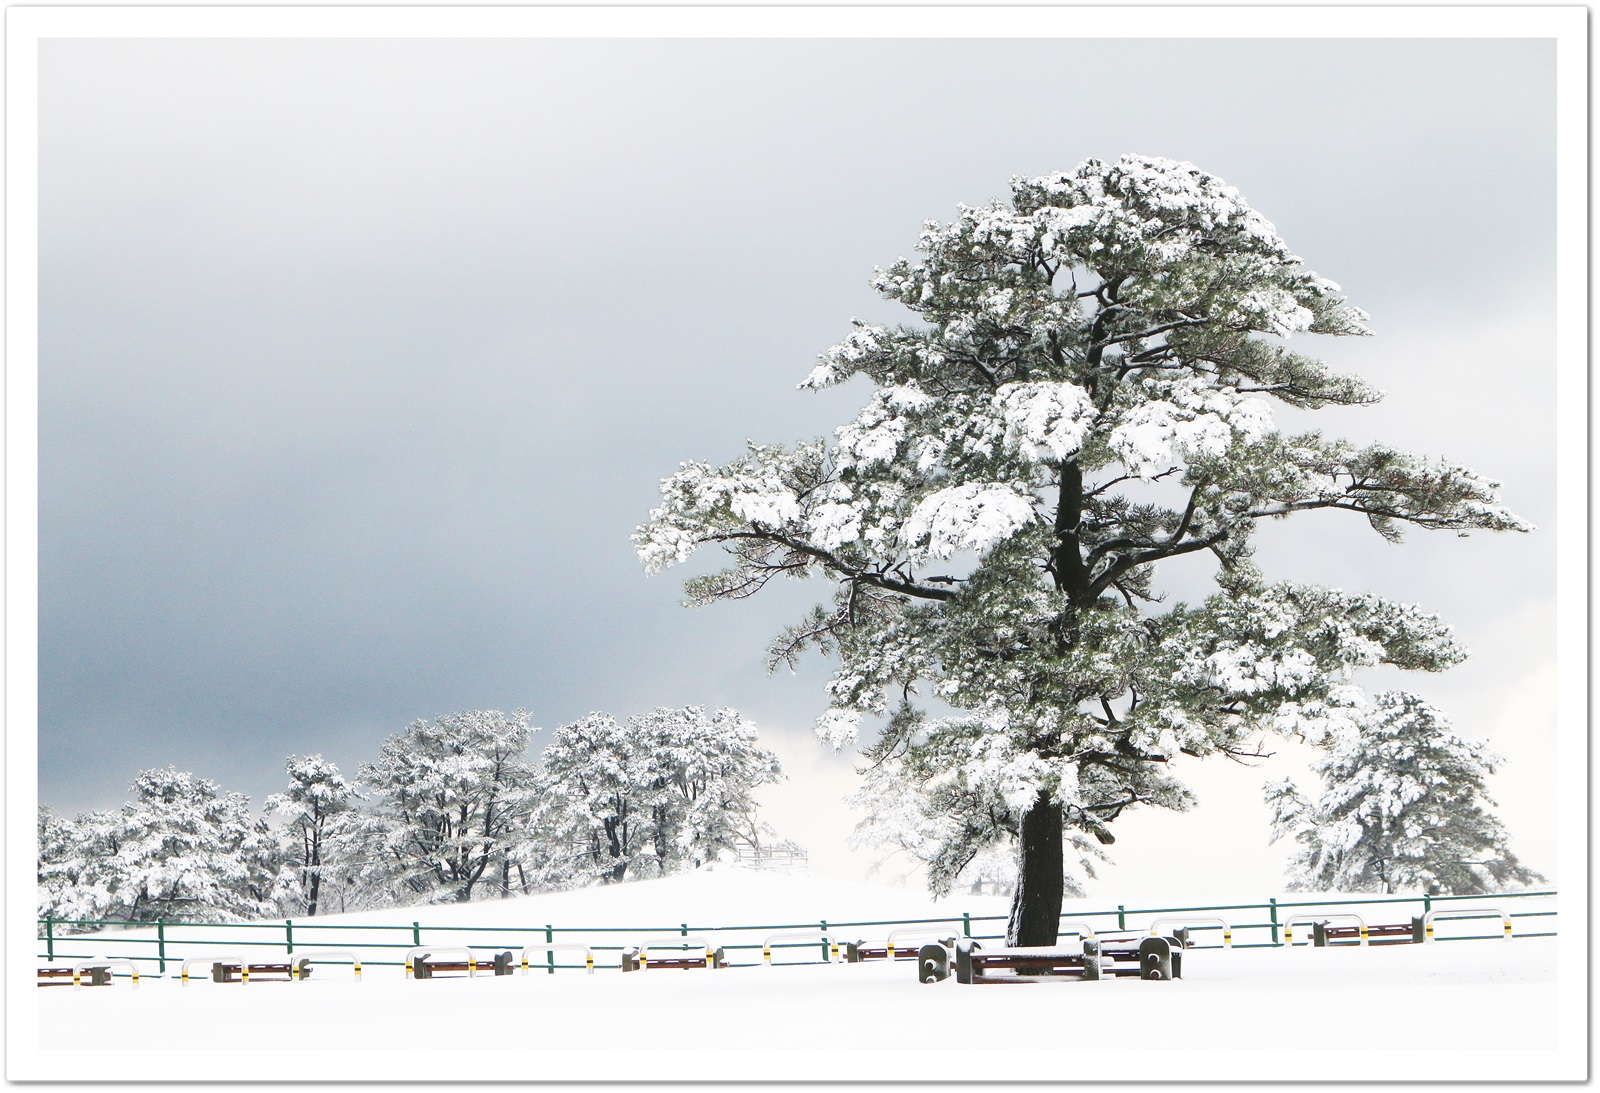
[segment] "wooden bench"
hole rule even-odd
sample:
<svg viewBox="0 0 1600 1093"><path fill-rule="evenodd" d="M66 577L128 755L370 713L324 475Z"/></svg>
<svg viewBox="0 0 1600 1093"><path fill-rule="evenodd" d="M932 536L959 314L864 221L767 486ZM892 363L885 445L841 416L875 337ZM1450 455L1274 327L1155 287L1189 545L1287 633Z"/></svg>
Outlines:
<svg viewBox="0 0 1600 1093"><path fill-rule="evenodd" d="M504 950L481 959L470 955L465 958L430 960L431 953L425 952L415 955L411 962L413 978L420 980L433 978L442 973L473 976L491 971L494 976L508 976L515 973L515 958L512 950Z"/></svg>
<svg viewBox="0 0 1600 1093"><path fill-rule="evenodd" d="M1094 952L1099 958L1099 978L1134 977L1150 980L1164 980L1181 978L1183 943L1174 936L1146 936L1141 938L1085 938L1084 953Z"/></svg>
<svg viewBox="0 0 1600 1093"><path fill-rule="evenodd" d="M218 983L249 982L253 977L261 981L294 981L302 975L310 975L310 966L300 970L295 963L239 963L213 962L211 969L212 981Z"/></svg>
<svg viewBox="0 0 1600 1093"><path fill-rule="evenodd" d="M703 936L684 935L648 939L621 953L620 962L621 970L625 972L655 969L722 968L728 966L724 948L714 946L709 939Z"/></svg>
<svg viewBox="0 0 1600 1093"><path fill-rule="evenodd" d="M1100 978L1100 959L1091 940L1087 938L1079 951L1046 947L984 947L981 942L968 938L956 940L954 966L956 981L963 984L1040 981L1055 978L1094 980ZM941 945L928 945L919 950L919 981L936 982L948 977L950 973L947 951Z"/></svg>
<svg viewBox="0 0 1600 1093"><path fill-rule="evenodd" d="M1131 977L1153 980L1181 978L1183 942L1173 936L1155 936L1112 938L1084 936L1079 950L1046 947L986 947L969 937L955 940L954 971L958 982L968 984L983 982L1032 982L1059 979L1099 980L1104 978ZM925 945L918 952L918 975L920 982L939 982L951 974L951 960L943 945Z"/></svg>
<svg viewBox="0 0 1600 1093"><path fill-rule="evenodd" d="M1360 944L1364 937L1368 945L1421 944L1425 942L1424 917L1413 917L1409 924L1345 925L1335 926L1322 921L1313 923L1313 947L1326 947L1333 944Z"/></svg>
<svg viewBox="0 0 1600 1093"><path fill-rule="evenodd" d="M870 945L862 941L846 942L846 963L854 963L882 959L896 960L917 958L921 947L930 943L936 943L952 950L956 943L956 937L940 938L933 942L928 941L935 936L930 933L919 933L921 940L911 944L897 943L894 936L881 944Z"/></svg>
<svg viewBox="0 0 1600 1093"><path fill-rule="evenodd" d="M37 982L40 987L58 985L108 986L113 982L109 965L80 966L49 965L37 968Z"/></svg>
<svg viewBox="0 0 1600 1093"><path fill-rule="evenodd" d="M720 948L695 954L691 952L676 953L668 956L652 955L642 948L630 948L622 952L620 964L623 972L659 969L676 969L721 968L727 966L725 952Z"/></svg>

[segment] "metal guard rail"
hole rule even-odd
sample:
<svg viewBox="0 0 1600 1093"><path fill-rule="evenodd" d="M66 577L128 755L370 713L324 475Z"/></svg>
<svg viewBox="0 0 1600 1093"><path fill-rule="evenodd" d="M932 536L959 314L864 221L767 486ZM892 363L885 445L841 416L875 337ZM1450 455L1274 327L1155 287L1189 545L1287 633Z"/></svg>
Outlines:
<svg viewBox="0 0 1600 1093"><path fill-rule="evenodd" d="M101 959L104 955L64 951L78 944L147 946L144 953L119 953L119 959L157 964L161 973L184 962L181 950L199 946L274 948L290 955L331 943L352 951L415 950L424 930L440 942L447 935L467 933L503 938L509 935L543 935L543 944L508 944L504 940L455 942L457 949L573 949L579 935L627 935L660 939L675 934L683 941L689 934L752 935L748 941L729 938L720 945L728 954L749 953L755 958L742 967L763 963L763 942L777 931L810 931L824 947L819 959L792 963L829 963L828 943L860 928L873 931L860 937L882 942L889 934L938 933L993 941L1004 934L981 930L984 923L1005 923L1007 916L960 914L929 918L878 919L711 926L574 927L536 926L427 926L422 923L369 925L299 921L232 923L157 920L153 922L46 918L38 920L45 951L37 954L42 959ZM1490 933L1429 938L1444 941L1557 936L1555 930L1514 932L1512 921L1556 917L1557 909L1500 912L1480 906L1488 902L1512 904L1530 899L1556 899L1556 890L1481 895L1401 896L1240 903L1184 907L1128 907L1091 911L1074 908L1063 912L1063 931L1143 934L1162 918L1237 911L1266 912L1267 920L1238 922L1211 916L1209 924L1192 923L1201 933L1225 928L1225 942L1195 948L1240 948L1285 947L1290 919L1302 922L1309 917L1348 915L1347 908L1410 904L1420 908L1430 921L1461 923L1490 918L1504 925ZM545 971L590 969L594 953L621 953L628 944L588 944L591 954L581 964L555 963L552 950ZM57 927L100 927L154 931L155 936L120 936L104 933L56 934ZM353 941L328 934L410 935L398 941ZM233 936L173 935L174 930L233 932ZM404 962L362 958L359 963L375 966L404 966ZM305 946L312 931L324 934L325 941ZM1471 900L1481 904L1456 911L1450 905ZM250 930L263 935L263 940L237 936ZM1262 940L1238 941L1241 933L1253 933ZM804 943L773 946L804 949ZM1116 920L1094 925L1091 920Z"/></svg>

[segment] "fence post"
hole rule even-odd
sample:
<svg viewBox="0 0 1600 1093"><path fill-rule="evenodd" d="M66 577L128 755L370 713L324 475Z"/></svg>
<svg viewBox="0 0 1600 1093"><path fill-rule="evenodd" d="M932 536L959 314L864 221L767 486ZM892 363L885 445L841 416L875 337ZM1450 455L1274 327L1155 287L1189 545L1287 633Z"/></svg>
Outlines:
<svg viewBox="0 0 1600 1093"><path fill-rule="evenodd" d="M825 937L821 942L821 955L824 962L829 961L828 942ZM828 934L828 925L826 920L819 920L821 930L824 934Z"/></svg>
<svg viewBox="0 0 1600 1093"><path fill-rule="evenodd" d="M412 925L413 939L413 947L420 947L420 924L415 920Z"/></svg>
<svg viewBox="0 0 1600 1093"><path fill-rule="evenodd" d="M547 949L547 958L548 974L553 975L555 971L554 955L552 949ZM545 929L547 945L553 945L553 925L547 924Z"/></svg>
<svg viewBox="0 0 1600 1093"><path fill-rule="evenodd" d="M1271 939L1274 946L1279 945L1279 940L1277 910L1277 902L1275 898L1269 898L1269 905L1270 919L1272 924L1271 929Z"/></svg>
<svg viewBox="0 0 1600 1093"><path fill-rule="evenodd" d="M1427 893L1423 893L1423 899L1425 915L1431 911L1431 896Z"/></svg>
<svg viewBox="0 0 1600 1093"><path fill-rule="evenodd" d="M53 933L53 920L51 916L47 914L44 920L47 945L47 959L53 962L54 958Z"/></svg>
<svg viewBox="0 0 1600 1093"><path fill-rule="evenodd" d="M291 955L293 954L292 920L285 919L286 946L286 952Z"/></svg>
<svg viewBox="0 0 1600 1093"><path fill-rule="evenodd" d="M963 926L963 936L971 938L970 921L970 913L964 911L962 916Z"/></svg>
<svg viewBox="0 0 1600 1093"><path fill-rule="evenodd" d="M159 918L156 921L158 949L159 972L164 975L166 968L165 946L164 931L164 920Z"/></svg>
<svg viewBox="0 0 1600 1093"><path fill-rule="evenodd" d="M1125 922L1125 908L1123 904L1118 904L1117 912L1118 916L1118 930L1122 931L1126 929Z"/></svg>

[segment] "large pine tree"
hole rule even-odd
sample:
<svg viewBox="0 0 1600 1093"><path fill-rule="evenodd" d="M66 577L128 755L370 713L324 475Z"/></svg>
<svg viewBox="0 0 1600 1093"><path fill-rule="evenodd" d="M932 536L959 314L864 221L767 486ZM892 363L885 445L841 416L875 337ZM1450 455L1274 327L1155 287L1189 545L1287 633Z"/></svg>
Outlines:
<svg viewBox="0 0 1600 1093"><path fill-rule="evenodd" d="M825 355L801 386L822 389L862 375L875 387L863 410L832 437L787 448L757 444L727 467L691 462L662 482L662 503L635 535L635 547L652 573L714 543L732 556L732 568L687 582L691 604L750 596L775 577L825 577L834 595L773 643L774 665L811 646L840 657L818 732L838 745L853 738L862 716L897 714L866 752L873 763L902 758L951 771L962 826L1016 837L1020 868L1007 938L1016 945L1054 942L1064 886L1064 829L1110 841L1109 823L1133 806L1187 807L1190 792L1168 772L1176 755L1250 754L1259 729L1318 734L1330 710L1356 702L1347 674L1375 662L1439 670L1463 656L1440 621L1414 608L1319 587L1269 583L1249 562L1256 523L1314 510L1353 511L1391 541L1408 525L1457 531L1526 529L1497 499L1497 485L1463 468L1401 451L1274 429L1273 403L1304 409L1374 402L1376 390L1288 347L1300 335L1363 336L1365 315L1301 261L1233 187L1187 163L1128 155L1111 164L1090 160L1071 172L1013 180L1011 200L962 210L952 223L924 228L920 262L901 260L877 272L875 288L913 313L911 326L861 325ZM1220 564L1220 594L1197 606L1164 608L1153 584L1158 562L1206 554ZM920 692L956 711L936 718L913 705Z"/></svg>

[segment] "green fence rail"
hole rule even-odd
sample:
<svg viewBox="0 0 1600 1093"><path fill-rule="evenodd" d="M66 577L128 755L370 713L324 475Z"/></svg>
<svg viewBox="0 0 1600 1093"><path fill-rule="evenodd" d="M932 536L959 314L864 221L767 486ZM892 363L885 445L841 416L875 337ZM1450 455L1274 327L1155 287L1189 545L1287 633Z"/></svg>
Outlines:
<svg viewBox="0 0 1600 1093"><path fill-rule="evenodd" d="M910 931L925 926L928 937L963 936L985 941L1003 938L1006 916L961 913L935 918L795 921L749 925L676 924L629 927L488 926L324 923L306 919L247 923L206 923L172 920L145 922L43 918L38 921L39 957L49 961L85 961L109 956L154 964L162 975L202 947L265 948L286 952L333 947L356 951L363 965L403 967L404 959L387 960L367 955L417 948L430 941L478 950L512 950L585 938L594 953L619 953L644 937L712 935L728 955L730 966L760 965L767 935L815 929L839 940L881 941L889 931ZM1159 918L1201 915L1226 921L1232 948L1284 947L1288 921L1364 908L1392 908L1399 920L1465 903L1504 907L1514 924L1513 938L1554 937L1555 908L1529 907L1529 900L1555 900L1556 891L1528 891L1476 896L1390 896L1352 899L1279 901L1185 906L1127 907L1063 911L1062 919L1087 923L1099 933L1144 933ZM828 961L828 946L820 940L772 943L773 963L818 964ZM1503 926L1488 932L1461 932L1484 918L1500 922L1497 914L1450 916L1433 938L1438 941L1503 939ZM1191 924L1192 948L1224 948L1221 922ZM552 951L539 967L551 974L558 970L586 970L583 963L558 963ZM351 934L364 934L385 940L352 940ZM743 953L756 957L741 964L734 956Z"/></svg>

